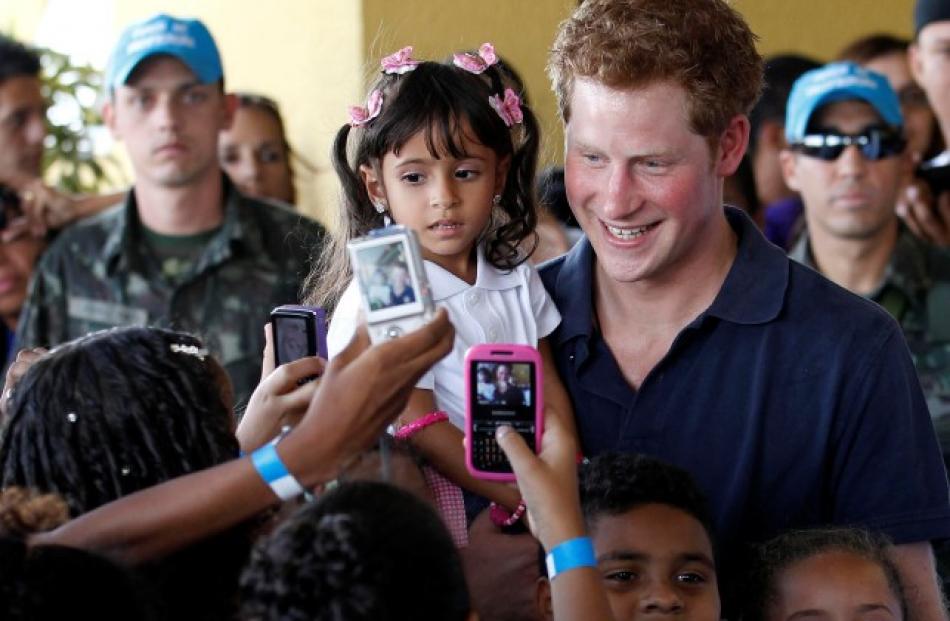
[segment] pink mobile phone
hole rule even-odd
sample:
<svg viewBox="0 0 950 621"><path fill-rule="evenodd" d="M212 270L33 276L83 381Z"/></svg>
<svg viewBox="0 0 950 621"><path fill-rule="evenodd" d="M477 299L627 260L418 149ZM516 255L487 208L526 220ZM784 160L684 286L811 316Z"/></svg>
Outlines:
<svg viewBox="0 0 950 621"><path fill-rule="evenodd" d="M495 440L495 431L500 425L508 424L523 437L536 454L540 449L543 430L542 364L538 351L531 346L493 343L473 346L465 356L466 412L466 462L470 473L477 478L499 481L514 481L515 477L508 460Z"/></svg>

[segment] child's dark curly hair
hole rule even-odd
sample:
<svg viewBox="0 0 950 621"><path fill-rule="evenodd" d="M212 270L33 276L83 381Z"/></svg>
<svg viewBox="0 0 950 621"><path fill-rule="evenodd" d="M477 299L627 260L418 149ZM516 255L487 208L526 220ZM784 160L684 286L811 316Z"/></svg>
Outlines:
<svg viewBox="0 0 950 621"><path fill-rule="evenodd" d="M618 515L647 504L664 504L681 510L695 518L705 528L711 543L715 545L714 531L708 501L691 476L684 470L648 456L613 452L599 454L579 470L581 506L589 528L602 515Z"/></svg>
<svg viewBox="0 0 950 621"><path fill-rule="evenodd" d="M73 515L78 515L133 492L232 459L238 456L238 446L232 430L232 417L218 387L209 357L175 351L172 347L201 353L202 343L190 335L154 328L119 328L86 336L56 348L33 365L15 387L9 406L9 419L0 448L0 486L16 485L58 494L66 500Z"/></svg>
<svg viewBox="0 0 950 621"><path fill-rule="evenodd" d="M263 621L353 621L366 620L463 621L470 613L470 604L460 558L440 519L431 508L408 492L378 482L355 482L341 485L313 504L305 506L257 546L241 580L242 618Z"/></svg>
<svg viewBox="0 0 950 621"><path fill-rule="evenodd" d="M782 573L795 563L820 554L832 552L841 552L854 555L878 565L884 573L891 591L901 608L902 618L907 619L907 605L897 568L886 552L891 542L885 535L855 528L824 528L791 531L778 536L759 546L745 583L743 602L742 621L765 621L768 617L768 609L777 597L778 581Z"/></svg>

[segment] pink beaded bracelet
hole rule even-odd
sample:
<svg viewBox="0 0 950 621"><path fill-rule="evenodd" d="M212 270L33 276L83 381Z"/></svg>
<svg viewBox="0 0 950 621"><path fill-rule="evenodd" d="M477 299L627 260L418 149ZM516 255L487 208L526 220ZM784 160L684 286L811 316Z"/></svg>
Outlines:
<svg viewBox="0 0 950 621"><path fill-rule="evenodd" d="M524 515L526 511L526 504L522 498L514 512L509 512L503 507L494 502L490 503L489 516L492 523L500 528L509 527L517 523Z"/></svg>
<svg viewBox="0 0 950 621"><path fill-rule="evenodd" d="M434 424L440 423L448 420L448 416L446 412L442 411L432 411L400 428L394 435L395 439L400 440L404 440L408 439L425 428Z"/></svg>

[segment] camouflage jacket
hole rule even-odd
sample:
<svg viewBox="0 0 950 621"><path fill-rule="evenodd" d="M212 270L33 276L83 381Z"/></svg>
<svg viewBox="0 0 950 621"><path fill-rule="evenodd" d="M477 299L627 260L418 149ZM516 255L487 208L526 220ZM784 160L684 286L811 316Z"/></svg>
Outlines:
<svg viewBox="0 0 950 621"><path fill-rule="evenodd" d="M177 284L170 284L161 274L158 263L144 243L133 191L123 203L65 229L43 255L36 267L18 327L17 340L20 347L53 346L94 331L117 326L155 326L188 332L199 336L226 369L234 385L236 404L244 404L260 379L264 326L274 305L297 302L299 290L325 234L322 226L287 207L243 196L226 180L224 222L192 267Z"/></svg>
<svg viewBox="0 0 950 621"><path fill-rule="evenodd" d="M945 456L950 455L950 252L924 242L902 227L882 284L869 298L884 307L900 324L912 355ZM789 254L791 258L817 270L811 252L806 232Z"/></svg>

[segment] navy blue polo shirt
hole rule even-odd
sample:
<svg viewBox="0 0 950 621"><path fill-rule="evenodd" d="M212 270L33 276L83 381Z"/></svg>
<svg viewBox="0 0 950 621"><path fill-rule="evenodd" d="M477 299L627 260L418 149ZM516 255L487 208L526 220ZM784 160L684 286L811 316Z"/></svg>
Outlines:
<svg viewBox="0 0 950 621"><path fill-rule="evenodd" d="M713 304L677 336L670 350L634 391L625 380L593 320L592 296L594 251L584 238L569 253L542 266L541 277L562 315L562 323L550 337L558 368L572 399L583 450L588 457L609 450L649 454L687 469L710 498L722 550L728 554L731 545L764 540L787 528L828 524L859 525L888 533L897 544L950 537L950 505L946 475L925 401L900 327L885 311L791 260L767 240L741 211L726 207L727 218L738 237L738 254Z"/></svg>

